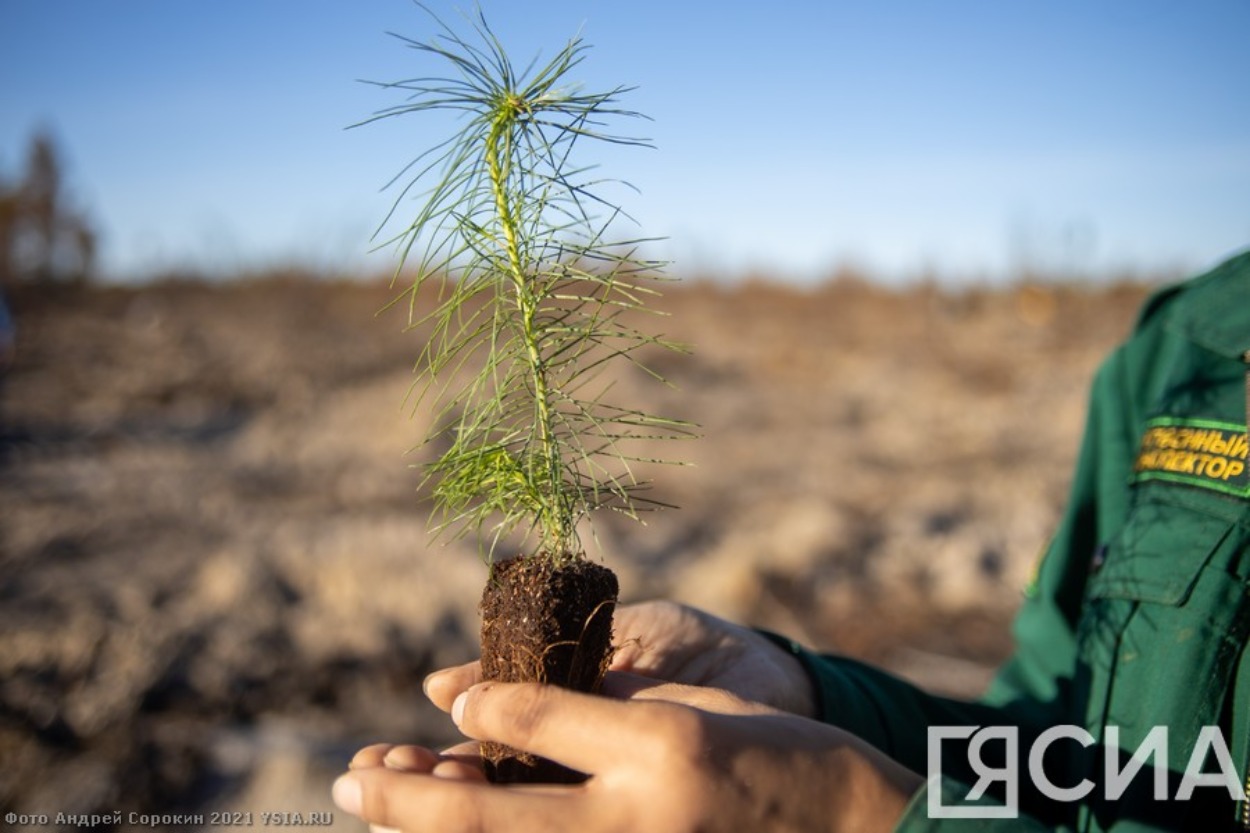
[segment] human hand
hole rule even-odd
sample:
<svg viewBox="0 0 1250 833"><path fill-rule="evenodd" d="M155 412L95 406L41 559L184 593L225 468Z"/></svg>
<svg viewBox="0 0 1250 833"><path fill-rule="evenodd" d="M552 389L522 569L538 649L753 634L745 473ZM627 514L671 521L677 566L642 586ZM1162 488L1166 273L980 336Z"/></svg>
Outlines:
<svg viewBox="0 0 1250 833"><path fill-rule="evenodd" d="M413 745L379 743L365 747L356 753L349 765L351 770L383 767L402 772L425 772L439 777L484 782L486 778L478 742L468 740L437 753L426 748ZM712 712L728 714L761 714L775 711L763 705L742 700L728 692L661 682L625 672L608 672L604 682L604 695L618 699L659 700L683 704ZM462 687L451 692L442 710L451 712L456 696L479 681L474 676L474 663L445 675L446 686L451 687L453 679L460 679Z"/></svg>
<svg viewBox="0 0 1250 833"><path fill-rule="evenodd" d="M667 601L653 601L619 607L614 617L614 632L618 646L609 668L690 686L720 688L741 698L805 717L816 716L816 698L811 679L797 658L754 630L727 621L695 608Z"/></svg>
<svg viewBox="0 0 1250 833"><path fill-rule="evenodd" d="M755 631L718 618L697 609L666 601L655 601L617 607L613 624L617 648L609 669L685 685L722 690L747 700L806 717L816 716L816 700L811 680L797 659ZM443 711L449 711L455 695L481 680L480 668L476 662L432 674L426 681L426 693Z"/></svg>
<svg viewBox="0 0 1250 833"><path fill-rule="evenodd" d="M375 826L418 831L558 831L697 830L890 830L922 779L843 730L719 694L720 713L674 701L705 696L698 689L660 684L641 688L626 702L534 684L484 683L456 695L451 717L470 739L496 741L546 757L592 775L587 782L573 786L498 786L485 783L462 748L442 755L417 747L368 746L353 762L351 771L336 782L333 796L340 807Z"/></svg>

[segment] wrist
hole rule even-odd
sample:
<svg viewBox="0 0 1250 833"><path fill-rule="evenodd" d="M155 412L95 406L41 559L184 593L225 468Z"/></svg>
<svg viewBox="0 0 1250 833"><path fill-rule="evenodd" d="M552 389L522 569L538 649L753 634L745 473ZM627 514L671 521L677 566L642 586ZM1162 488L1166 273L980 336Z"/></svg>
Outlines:
<svg viewBox="0 0 1250 833"><path fill-rule="evenodd" d="M791 688L792 699L786 710L801 716L824 721L824 717L817 676L809 665L806 650L796 642L786 637L764 629L756 628L755 633L765 638L778 652L778 662L784 669L786 678L793 681Z"/></svg>

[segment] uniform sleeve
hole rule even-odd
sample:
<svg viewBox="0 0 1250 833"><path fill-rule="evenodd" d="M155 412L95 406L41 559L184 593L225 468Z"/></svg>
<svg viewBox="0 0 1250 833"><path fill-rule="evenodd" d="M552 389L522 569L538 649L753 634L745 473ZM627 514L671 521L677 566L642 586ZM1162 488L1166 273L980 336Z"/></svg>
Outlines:
<svg viewBox="0 0 1250 833"><path fill-rule="evenodd" d="M818 720L850 731L914 771L923 773L927 766L927 730L928 726L1002 725L1005 717L998 707L936 696L875 667L849 658L819 655L792 641L768 634L801 662L813 680L817 694Z"/></svg>

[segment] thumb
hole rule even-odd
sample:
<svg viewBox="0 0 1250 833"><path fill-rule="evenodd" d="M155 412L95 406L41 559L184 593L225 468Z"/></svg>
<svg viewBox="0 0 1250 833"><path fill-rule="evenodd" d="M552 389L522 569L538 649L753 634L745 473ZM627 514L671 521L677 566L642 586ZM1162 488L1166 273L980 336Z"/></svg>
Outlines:
<svg viewBox="0 0 1250 833"><path fill-rule="evenodd" d="M445 712L449 712L456 697L471 686L482 681L480 662L474 661L466 664L436 671L427 676L423 682L423 689L427 697L440 709Z"/></svg>
<svg viewBox="0 0 1250 833"><path fill-rule="evenodd" d="M530 683L491 683L476 685L457 697L452 709L452 718L463 733L473 739L493 741L535 754L590 774L600 773L615 765L640 760L641 748L655 746L646 740L663 735L670 712L677 710L672 704L621 701L572 691L555 686Z"/></svg>

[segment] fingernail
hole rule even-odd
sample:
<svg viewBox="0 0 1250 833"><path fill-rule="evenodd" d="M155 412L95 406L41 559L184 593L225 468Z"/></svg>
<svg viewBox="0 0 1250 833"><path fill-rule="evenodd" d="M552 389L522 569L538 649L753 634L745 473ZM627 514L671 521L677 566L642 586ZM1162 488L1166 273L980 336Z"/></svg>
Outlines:
<svg viewBox="0 0 1250 833"><path fill-rule="evenodd" d="M397 747L388 752L383 759L383 764L389 769L402 772L413 772L418 771L418 766L413 766L413 752L411 748Z"/></svg>
<svg viewBox="0 0 1250 833"><path fill-rule="evenodd" d="M339 777L332 786L332 798L335 804L343 811L353 815L360 816L362 811L363 801L362 788L358 779L348 774Z"/></svg>
<svg viewBox="0 0 1250 833"><path fill-rule="evenodd" d="M462 722L467 696L467 691L459 694L454 700L451 711L451 718L458 727Z"/></svg>
<svg viewBox="0 0 1250 833"><path fill-rule="evenodd" d="M398 829L371 824L369 827L370 833L402 833Z"/></svg>
<svg viewBox="0 0 1250 833"><path fill-rule="evenodd" d="M423 691L428 699L430 683L436 678L446 673L446 669L436 671L429 674L423 680Z"/></svg>

